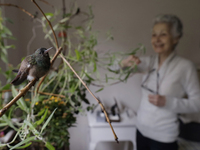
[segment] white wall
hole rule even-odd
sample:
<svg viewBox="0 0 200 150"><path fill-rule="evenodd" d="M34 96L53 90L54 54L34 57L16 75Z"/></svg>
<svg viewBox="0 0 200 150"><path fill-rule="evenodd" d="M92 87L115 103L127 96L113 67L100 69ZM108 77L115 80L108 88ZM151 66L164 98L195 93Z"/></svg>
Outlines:
<svg viewBox="0 0 200 150"><path fill-rule="evenodd" d="M115 40L104 44L102 44L96 48L100 50L126 51L137 46L139 42L145 45L147 49L147 54L151 54L153 51L150 44L152 20L157 14L166 13L175 14L181 18L184 26L184 35L177 48L177 53L193 61L195 64L200 65L200 29L199 31L200 23L200 15L199 11L200 7L200 0L164 0L161 1L155 0L92 0L77 0L77 2L80 6L81 9L86 9L87 5L92 4L95 18L93 29L95 31L100 31L99 41L103 41L105 32L112 28L112 32L114 36ZM115 98L125 105L130 107L135 110L136 110L139 104L140 94L140 82L141 78L138 74L129 79L127 83L123 83L110 87L105 88L105 90L96 94L102 101L108 105L112 105L114 96ZM25 54L27 44L32 35L30 27L35 23L30 21L31 19L21 12L16 11L16 8L10 8L6 7L6 15L15 21L15 25L9 25L17 38L19 38L15 42L17 49L13 50L10 56L14 58L13 63L19 63L21 57ZM88 136L88 125L86 116L79 116L78 118L77 127L70 130L71 136L71 150L86 150L88 141L86 137ZM6 2L16 3L33 13L37 10L31 1L23 0L18 1L6 0ZM36 40L32 46L33 50L40 46L49 47L48 43L42 40ZM48 1L61 8L61 0L57 1L50 0ZM96 103L95 101L89 94L90 101ZM96 91L96 87L90 87L92 91ZM46 11L51 10L51 7L43 9ZM111 145L109 150L117 148ZM104 147L101 144L97 149ZM37 31L38 35L41 31ZM42 4L42 7L47 6ZM9 11L12 10L12 13Z"/></svg>

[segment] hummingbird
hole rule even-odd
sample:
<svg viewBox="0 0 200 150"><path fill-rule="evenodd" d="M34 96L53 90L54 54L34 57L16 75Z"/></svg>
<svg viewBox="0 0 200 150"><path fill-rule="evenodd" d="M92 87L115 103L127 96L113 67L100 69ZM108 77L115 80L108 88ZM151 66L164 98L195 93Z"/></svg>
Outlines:
<svg viewBox="0 0 200 150"><path fill-rule="evenodd" d="M12 71L17 72L17 76L12 80L11 84L15 85L19 85L20 84L27 79L27 80L32 81L35 77L38 81L39 79L39 78L45 75L49 70L51 65L50 60L49 53L48 53L51 48L52 50L52 47L47 49L45 48L40 48L36 50L33 54L26 57L25 58L21 63L19 70L14 70Z"/></svg>

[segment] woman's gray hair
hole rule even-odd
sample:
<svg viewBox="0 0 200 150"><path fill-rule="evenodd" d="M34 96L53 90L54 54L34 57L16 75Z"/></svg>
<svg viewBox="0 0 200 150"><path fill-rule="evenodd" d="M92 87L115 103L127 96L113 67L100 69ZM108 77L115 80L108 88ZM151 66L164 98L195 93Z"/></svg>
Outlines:
<svg viewBox="0 0 200 150"><path fill-rule="evenodd" d="M183 34L183 26L181 21L177 16L169 14L161 14L157 16L156 17L154 20L153 25L157 24L158 23L166 23L170 25L171 27L171 31L174 37L177 38L175 37L181 38Z"/></svg>

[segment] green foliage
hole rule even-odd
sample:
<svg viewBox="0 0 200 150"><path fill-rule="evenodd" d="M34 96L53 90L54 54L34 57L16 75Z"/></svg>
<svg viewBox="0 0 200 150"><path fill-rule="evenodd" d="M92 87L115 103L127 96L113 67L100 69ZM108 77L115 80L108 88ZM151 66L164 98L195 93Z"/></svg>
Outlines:
<svg viewBox="0 0 200 150"><path fill-rule="evenodd" d="M13 35L12 37L12 33L5 25L5 20L9 20L4 18L3 19L2 13L0 8L0 55L1 59L4 63L8 63L7 52L8 49L13 48L14 48L14 45L5 45L5 44L4 40L7 39L14 39Z"/></svg>
<svg viewBox="0 0 200 150"><path fill-rule="evenodd" d="M36 88L34 88L23 97L19 99L15 105L0 119L0 128L3 127L8 126L16 131L16 135L12 141L5 144L1 142L0 147L8 147L11 149L22 149L34 145L33 143L42 143L47 149L52 150L57 149L69 144L69 139L70 137L68 129L76 124L76 115L87 110L91 110L93 106L86 97L86 89L76 77L67 64L61 61L56 68L53 68L42 83L39 89L40 93L36 93ZM75 69L84 82L89 86L92 83L97 81L106 85L109 85L110 81L126 81L135 68L134 66L124 69L114 70L110 67L121 61L120 60L125 56L134 54L138 51L145 50L142 45L128 53L118 52L116 53L112 52L108 52L102 57L99 56L95 48L98 44L97 38L98 34L92 31L93 16L92 7L90 6L88 12L84 12L87 21L77 24L73 22L73 18L79 15L80 11L79 8L74 5L69 12L68 12L59 20L60 13L56 9L54 13L50 12L45 14L53 25L53 28L58 38L59 45L63 48L63 52L64 56ZM12 34L9 29L4 26L4 25L0 10L0 43L1 41L0 50L0 54L4 63L9 63L7 55L7 49L14 47L4 45L4 39L13 39ZM0 71L6 77L8 85L0 86L1 93L5 93L5 90L12 90L12 98L16 96L20 87L14 87L9 84L13 77L12 66L8 66L8 71L4 72ZM42 27L44 34L44 39L40 40L47 40L56 47L56 43L52 37L52 31L49 27L44 17L40 18L42 19L37 18L42 25ZM99 78L98 76L99 72L98 71L99 67L103 67L110 75L105 74L105 79ZM21 118L24 122L13 122L11 118ZM107 35L109 39L113 40L113 37L109 31ZM21 115L17 116L15 111L20 111ZM101 91L105 88L101 87L97 92ZM19 143L14 144L15 140ZM23 83L22 87L26 84L27 83ZM83 105L84 102L86 106Z"/></svg>

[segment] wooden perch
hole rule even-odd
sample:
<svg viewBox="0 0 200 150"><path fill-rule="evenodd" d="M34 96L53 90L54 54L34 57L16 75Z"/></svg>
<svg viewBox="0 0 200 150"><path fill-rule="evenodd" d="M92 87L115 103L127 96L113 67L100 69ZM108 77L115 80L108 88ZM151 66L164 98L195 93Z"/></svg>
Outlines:
<svg viewBox="0 0 200 150"><path fill-rule="evenodd" d="M14 104L18 101L16 100L18 100L27 93L30 88L34 85L35 85L35 84L37 80L38 79L35 79L33 80L27 84L24 88L20 90L17 96L15 97L7 104L0 110L0 117L4 115L7 110Z"/></svg>
<svg viewBox="0 0 200 150"><path fill-rule="evenodd" d="M110 126L116 141L118 144L118 139L117 135L116 135L114 130L112 126L109 118L104 106L100 101L100 99L99 101L96 97L91 91L80 77L75 71L70 64L61 53L60 55L63 60L69 67L81 82L85 87L88 91L94 98L99 104L101 107L106 117L106 119Z"/></svg>

